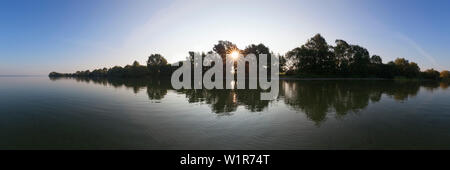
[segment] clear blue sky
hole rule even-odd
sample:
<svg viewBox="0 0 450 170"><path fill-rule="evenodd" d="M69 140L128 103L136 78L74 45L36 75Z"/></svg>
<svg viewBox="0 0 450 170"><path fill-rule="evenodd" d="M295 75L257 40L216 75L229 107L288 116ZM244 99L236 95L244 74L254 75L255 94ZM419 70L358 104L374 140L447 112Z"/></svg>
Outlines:
<svg viewBox="0 0 450 170"><path fill-rule="evenodd" d="M367 48L371 54L380 55L385 62L401 57L417 62L421 68L450 69L450 1L446 0L314 0L282 1L238 0L170 1L130 0L0 0L0 75L23 74L46 74L51 71L67 72L128 64L135 60L145 64L147 56L153 53L162 53L171 63L187 57L188 51L209 51L218 40L230 40L242 48L251 43L263 43L270 47L273 52L282 54L302 44L316 33L321 33L332 46L335 39L343 39L352 44L357 44Z"/></svg>

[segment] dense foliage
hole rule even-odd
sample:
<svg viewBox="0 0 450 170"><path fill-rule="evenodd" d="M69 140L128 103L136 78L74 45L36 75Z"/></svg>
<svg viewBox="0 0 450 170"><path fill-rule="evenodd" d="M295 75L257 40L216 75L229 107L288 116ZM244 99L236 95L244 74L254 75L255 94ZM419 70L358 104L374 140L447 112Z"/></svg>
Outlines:
<svg viewBox="0 0 450 170"><path fill-rule="evenodd" d="M170 76L176 68L173 67L167 63L166 59L159 54L151 54L147 62L147 66L141 65L138 61L134 61L132 65L126 65L125 67L115 66L111 68L96 69L92 71L88 70L84 71L78 71L74 73L62 73L52 72L48 75L51 77L134 77L157 76Z"/></svg>
<svg viewBox="0 0 450 170"><path fill-rule="evenodd" d="M290 75L302 77L355 77L360 78L364 77L381 78L387 78L430 79L434 80L443 79L449 79L449 72L444 70L440 73L432 68L421 72L417 63L408 61L404 58L398 58L384 64L381 57L377 55L371 55L367 49L358 45L352 45L343 40L335 40L335 46L329 45L325 39L319 34L317 34L304 44L287 52L285 56L276 55L271 52L269 48L263 44L252 44L241 50L236 45L229 41L218 41L208 53L217 53L224 61L228 53L237 52L245 56L248 54L267 54L276 56L280 61L280 71ZM163 56L159 54L151 54L148 58L146 66L140 64L136 61L131 65L123 67L117 66L110 68L96 69L92 71L78 71L75 73L66 74L53 72L48 75L51 77L131 77L156 76L170 76L177 67L171 66ZM190 50L188 58L192 61L196 53ZM204 51L201 55L204 59L206 55Z"/></svg>
<svg viewBox="0 0 450 170"><path fill-rule="evenodd" d="M440 73L432 69L421 72L417 63L408 61L404 58L398 58L385 64L382 61L381 57L377 55L370 56L368 50L363 47L356 45L352 45L343 40L335 40L336 46L328 45L324 38L319 33L306 42L307 43L290 51L286 54L287 64L287 73L293 75L304 75L309 76L313 75L317 76L334 77L366 77L389 78L414 78L431 79L436 80L445 77L445 76L440 76ZM442 72L445 75L445 71Z"/></svg>

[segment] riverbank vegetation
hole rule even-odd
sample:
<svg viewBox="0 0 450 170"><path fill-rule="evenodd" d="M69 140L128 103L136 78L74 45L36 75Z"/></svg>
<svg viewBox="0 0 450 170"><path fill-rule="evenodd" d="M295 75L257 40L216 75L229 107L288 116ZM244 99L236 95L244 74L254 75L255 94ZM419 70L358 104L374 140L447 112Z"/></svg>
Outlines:
<svg viewBox="0 0 450 170"><path fill-rule="evenodd" d="M358 45L352 45L343 40L335 40L335 46L329 45L325 39L319 34L317 34L308 40L305 44L291 50L284 55L276 55L280 61L280 72L283 77L304 78L372 78L395 79L407 79L450 80L449 71L446 70L439 72L433 69L429 69L422 71L417 63L408 60L404 58L398 58L383 64L382 58L377 55L371 55L367 49ZM178 67L168 63L164 56L160 54L151 54L148 58L146 65L142 65L136 61L132 64L124 67L119 66L115 66L111 68L104 68L92 70L80 71L73 73L64 73L50 72L49 77L129 77L162 76L166 77L171 75ZM235 53L239 53L245 56L248 54L262 54L275 55L268 47L263 44L252 44L241 50L236 45L229 41L219 41L208 53L214 53L220 55L224 61L227 54ZM195 53L196 52L190 51L188 57L192 62ZM200 54L206 56L205 51Z"/></svg>

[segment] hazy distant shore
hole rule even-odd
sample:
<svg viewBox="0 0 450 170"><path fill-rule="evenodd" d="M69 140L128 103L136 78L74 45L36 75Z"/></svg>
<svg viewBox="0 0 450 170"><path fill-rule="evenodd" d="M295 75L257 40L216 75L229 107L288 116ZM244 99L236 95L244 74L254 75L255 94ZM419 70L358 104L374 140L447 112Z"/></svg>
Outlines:
<svg viewBox="0 0 450 170"><path fill-rule="evenodd" d="M0 75L0 77L44 77L47 75Z"/></svg>

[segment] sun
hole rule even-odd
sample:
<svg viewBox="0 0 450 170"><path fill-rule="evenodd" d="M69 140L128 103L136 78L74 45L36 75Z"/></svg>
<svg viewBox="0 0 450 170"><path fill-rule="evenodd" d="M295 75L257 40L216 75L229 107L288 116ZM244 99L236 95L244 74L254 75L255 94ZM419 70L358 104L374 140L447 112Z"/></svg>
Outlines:
<svg viewBox="0 0 450 170"><path fill-rule="evenodd" d="M232 51L230 55L232 56L230 57L234 60L237 60L239 56L239 52L237 51Z"/></svg>

